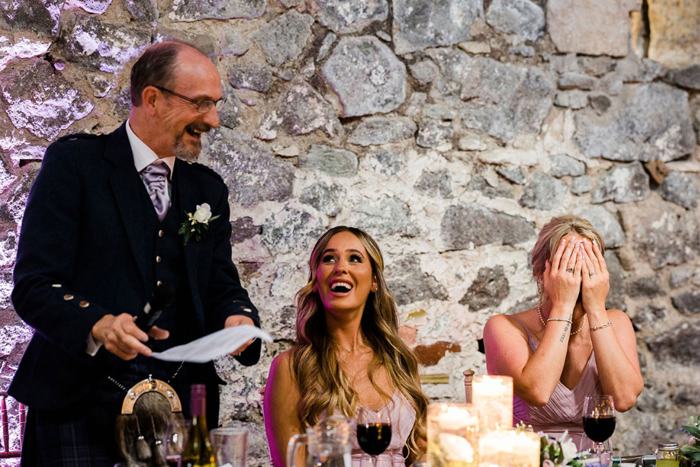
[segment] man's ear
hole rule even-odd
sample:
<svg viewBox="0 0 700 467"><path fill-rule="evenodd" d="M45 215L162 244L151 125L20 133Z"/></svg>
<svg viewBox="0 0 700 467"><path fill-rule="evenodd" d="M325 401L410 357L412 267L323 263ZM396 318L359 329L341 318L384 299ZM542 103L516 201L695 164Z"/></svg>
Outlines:
<svg viewBox="0 0 700 467"><path fill-rule="evenodd" d="M159 90L153 86L148 86L143 89L142 94L142 105L149 116L154 116L156 112L156 102L160 95L161 94Z"/></svg>

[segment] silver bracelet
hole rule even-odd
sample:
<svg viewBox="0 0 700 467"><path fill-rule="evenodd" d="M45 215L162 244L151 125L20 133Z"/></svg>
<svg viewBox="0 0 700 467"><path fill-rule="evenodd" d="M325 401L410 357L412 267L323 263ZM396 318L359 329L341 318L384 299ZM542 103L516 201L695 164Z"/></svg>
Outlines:
<svg viewBox="0 0 700 467"><path fill-rule="evenodd" d="M606 323L599 326L589 328L589 330L590 332L612 326L613 323L610 321Z"/></svg>
<svg viewBox="0 0 700 467"><path fill-rule="evenodd" d="M572 320L568 319L553 318L549 318L548 320L547 318L547 322L552 321L559 321L566 322L570 324L572 324Z"/></svg>

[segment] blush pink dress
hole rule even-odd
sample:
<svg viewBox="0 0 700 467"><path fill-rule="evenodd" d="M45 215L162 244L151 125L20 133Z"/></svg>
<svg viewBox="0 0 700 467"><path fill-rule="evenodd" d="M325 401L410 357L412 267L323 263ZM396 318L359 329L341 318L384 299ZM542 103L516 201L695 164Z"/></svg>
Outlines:
<svg viewBox="0 0 700 467"><path fill-rule="evenodd" d="M392 438L389 446L385 452L377 457L377 467L405 467L405 460L403 456L403 449L416 421L416 416L415 409L400 391L395 390L389 405L390 409L390 419L392 423ZM352 438L352 467L359 467L362 461L362 467L367 467L371 466L371 462L370 457L361 450L357 441L356 433Z"/></svg>
<svg viewBox="0 0 700 467"><path fill-rule="evenodd" d="M582 424L583 408L587 396L602 394L594 353L592 351L580 380L571 390L559 381L547 404L542 407L531 406L516 396L513 397L513 414L514 426L522 421L527 425L532 425L535 432L543 432L558 439L565 430L569 435L578 448L580 446L581 438L585 436ZM534 353L539 344L532 334L518 318L511 316L522 325L528 335L528 342L530 349Z"/></svg>

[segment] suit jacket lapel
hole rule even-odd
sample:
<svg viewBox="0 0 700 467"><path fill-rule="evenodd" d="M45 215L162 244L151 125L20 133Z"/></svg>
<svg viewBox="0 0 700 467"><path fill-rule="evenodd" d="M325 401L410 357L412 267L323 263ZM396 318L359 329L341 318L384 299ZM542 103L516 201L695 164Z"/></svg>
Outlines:
<svg viewBox="0 0 700 467"><path fill-rule="evenodd" d="M191 178L186 175L190 169L187 164L179 159L176 159L173 179L176 196L178 197L179 215L182 222L187 220L187 213L194 213L197 203L204 201L195 199L197 191L191 182ZM199 255L199 246L193 238L184 247L184 257L187 277L193 300L194 305L198 312L197 317L202 317L201 299L197 282L197 266Z"/></svg>
<svg viewBox="0 0 700 467"><path fill-rule="evenodd" d="M141 202L139 196L139 191L144 189L143 184L134 166L133 154L128 139L125 123L112 134L112 139L104 156L116 166L109 180L121 217L131 249L144 285L147 285L145 276L146 264L144 221Z"/></svg>

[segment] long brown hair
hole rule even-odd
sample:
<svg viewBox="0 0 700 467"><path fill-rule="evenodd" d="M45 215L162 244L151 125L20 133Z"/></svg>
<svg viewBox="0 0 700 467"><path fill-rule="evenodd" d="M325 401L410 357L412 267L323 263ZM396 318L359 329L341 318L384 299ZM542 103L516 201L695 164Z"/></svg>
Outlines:
<svg viewBox="0 0 700 467"><path fill-rule="evenodd" d="M317 281L316 272L322 258L322 254L331 238L341 232L350 232L358 238L367 251L378 288L368 296L361 321L361 327L364 337L374 354L368 369L369 380L379 394L388 399L392 397L377 385L374 379L375 372L381 367L386 370L393 384L412 404L416 412L416 422L407 441L408 452L416 457L421 454L417 441L426 438L425 422L428 401L418 382L418 363L411 350L403 343L398 334L398 315L395 303L383 277L384 261L378 245L368 234L357 228L341 226L328 230L317 242L312 251L309 263L309 282L296 294L297 315L296 328L297 338L292 350L292 370L301 394L299 410L302 427L315 425L323 414L338 411L345 416L353 418L358 408L359 396L351 386L348 378L337 360L338 345L327 332L324 308L318 293L314 291Z"/></svg>

